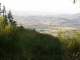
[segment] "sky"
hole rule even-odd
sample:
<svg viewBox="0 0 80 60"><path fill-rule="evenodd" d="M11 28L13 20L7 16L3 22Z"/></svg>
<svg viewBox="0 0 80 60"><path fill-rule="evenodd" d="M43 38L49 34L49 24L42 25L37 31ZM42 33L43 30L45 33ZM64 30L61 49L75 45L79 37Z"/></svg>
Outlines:
<svg viewBox="0 0 80 60"><path fill-rule="evenodd" d="M12 9L10 10L17 11L40 11L44 12L57 13L70 13L75 14L76 13L80 13L80 7L79 6L80 2L78 2L75 4L73 4L72 0L0 0L0 3L1 1L2 5L5 5L7 10Z"/></svg>

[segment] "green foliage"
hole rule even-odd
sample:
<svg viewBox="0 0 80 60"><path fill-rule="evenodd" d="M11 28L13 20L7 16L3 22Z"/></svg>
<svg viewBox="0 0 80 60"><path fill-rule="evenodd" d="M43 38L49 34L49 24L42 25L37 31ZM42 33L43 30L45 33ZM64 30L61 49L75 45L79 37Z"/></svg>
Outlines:
<svg viewBox="0 0 80 60"><path fill-rule="evenodd" d="M4 24L2 24L3 22L4 21L0 19L0 59L5 60L9 60L9 59L13 60L11 59L15 57L13 56L17 56L15 55L19 53L17 52L21 53L17 50L19 50L18 42L19 40L19 35L15 33L18 33L17 30L18 32L17 27L15 27L10 24L7 24L4 28Z"/></svg>
<svg viewBox="0 0 80 60"><path fill-rule="evenodd" d="M2 8L3 13L3 17L6 12L6 9L4 5L3 6L3 10Z"/></svg>
<svg viewBox="0 0 80 60"><path fill-rule="evenodd" d="M63 58L65 58L65 60L69 59L72 60L79 60L80 58L80 31L76 31L78 32L72 33L64 32L66 33L62 32L59 32L59 36L58 36L60 40L61 38L60 42L61 40L63 53Z"/></svg>
<svg viewBox="0 0 80 60"><path fill-rule="evenodd" d="M8 13L8 18L10 23L14 22L13 21L13 17L11 11L11 9Z"/></svg>
<svg viewBox="0 0 80 60"><path fill-rule="evenodd" d="M5 23L3 23L5 19L1 19L0 17L0 59L3 60L56 60L56 59L60 60L61 58L60 53L61 55L60 51L61 53L61 44L58 38L56 37L50 36L52 35L43 34L39 33L34 30L29 29L25 29L25 28L21 26L19 27L16 26L11 24L12 23L8 23L4 26Z"/></svg>
<svg viewBox="0 0 80 60"><path fill-rule="evenodd" d="M6 22L6 21L5 17L0 17L0 60L80 60L80 31L78 31L74 33L67 33L63 31L61 31L58 33L58 37L56 37L46 34L38 33L37 30L36 32L34 28L33 30L31 29L26 29L22 26L19 27L10 23Z"/></svg>
<svg viewBox="0 0 80 60"><path fill-rule="evenodd" d="M23 51L23 56L29 60L29 59L32 60L52 60L61 59L60 53L61 55L60 51L61 53L61 44L58 38L45 34L43 34L39 33L34 30L28 29L23 29L24 28L22 26L18 28L21 30L21 35L22 33L20 41L22 41ZM23 31L24 31L24 32L23 33ZM58 57L58 58L57 59L57 57Z"/></svg>

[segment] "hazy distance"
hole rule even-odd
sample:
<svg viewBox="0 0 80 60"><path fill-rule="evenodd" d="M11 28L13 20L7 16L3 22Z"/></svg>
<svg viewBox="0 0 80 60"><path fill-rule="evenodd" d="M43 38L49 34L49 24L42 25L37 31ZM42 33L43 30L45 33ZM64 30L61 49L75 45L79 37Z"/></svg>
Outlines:
<svg viewBox="0 0 80 60"><path fill-rule="evenodd" d="M57 13L62 14L75 14L80 12L80 9L79 4L80 4L78 1L77 4L73 4L72 1L73 0L0 0L0 3L1 1L2 5L5 5L7 10L11 9L14 14L15 14L14 11L17 11L17 14L19 12L23 12L31 14L31 13L34 14L50 14L48 15L52 14L50 15L55 14L59 14Z"/></svg>

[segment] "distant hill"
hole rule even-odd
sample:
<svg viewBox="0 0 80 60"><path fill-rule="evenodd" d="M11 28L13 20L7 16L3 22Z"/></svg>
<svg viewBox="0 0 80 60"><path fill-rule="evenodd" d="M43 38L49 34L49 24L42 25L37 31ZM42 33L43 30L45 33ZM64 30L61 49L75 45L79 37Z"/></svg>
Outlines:
<svg viewBox="0 0 80 60"><path fill-rule="evenodd" d="M22 25L26 28L35 29L40 32L44 33L48 33L51 34L55 33L56 29L57 31L61 29L68 30L73 30L80 29L80 13L76 14L69 15L67 14L55 15L20 15L22 16L18 15L14 15L15 20L17 21L18 25ZM54 29L54 33L53 31Z"/></svg>
<svg viewBox="0 0 80 60"><path fill-rule="evenodd" d="M43 15L41 16L48 15L60 15L62 13L54 13L41 11L12 11L13 15L25 16L28 15Z"/></svg>
<svg viewBox="0 0 80 60"><path fill-rule="evenodd" d="M41 15L43 16L39 15L20 15L22 16L18 15L14 15L15 20L17 20L18 24L22 24L22 25L26 26L26 25L30 27L35 26L41 26L39 25L47 26L48 28L49 25L54 26L59 26L57 27L62 26L66 26L64 25L71 27L77 27L75 28L79 27L80 21L80 13L72 15L61 14L63 15L43 15L45 16ZM32 27L35 28L37 27ZM47 22L48 22L48 23L47 24Z"/></svg>

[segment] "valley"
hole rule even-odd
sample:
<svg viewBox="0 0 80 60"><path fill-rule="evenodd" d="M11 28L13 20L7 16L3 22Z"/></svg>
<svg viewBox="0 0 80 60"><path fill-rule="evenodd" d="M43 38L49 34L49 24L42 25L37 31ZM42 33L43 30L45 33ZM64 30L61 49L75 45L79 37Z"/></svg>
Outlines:
<svg viewBox="0 0 80 60"><path fill-rule="evenodd" d="M75 31L80 29L80 14L78 13L79 14L67 15L64 14L60 15L43 15L45 16L39 15L30 15L22 16L14 15L14 19L17 21L17 25L20 26L21 26L21 25L25 27L25 28L34 29L39 32L41 33L45 33L53 35L57 35L57 33L61 30L63 30L67 32L71 32L71 31L75 32Z"/></svg>

